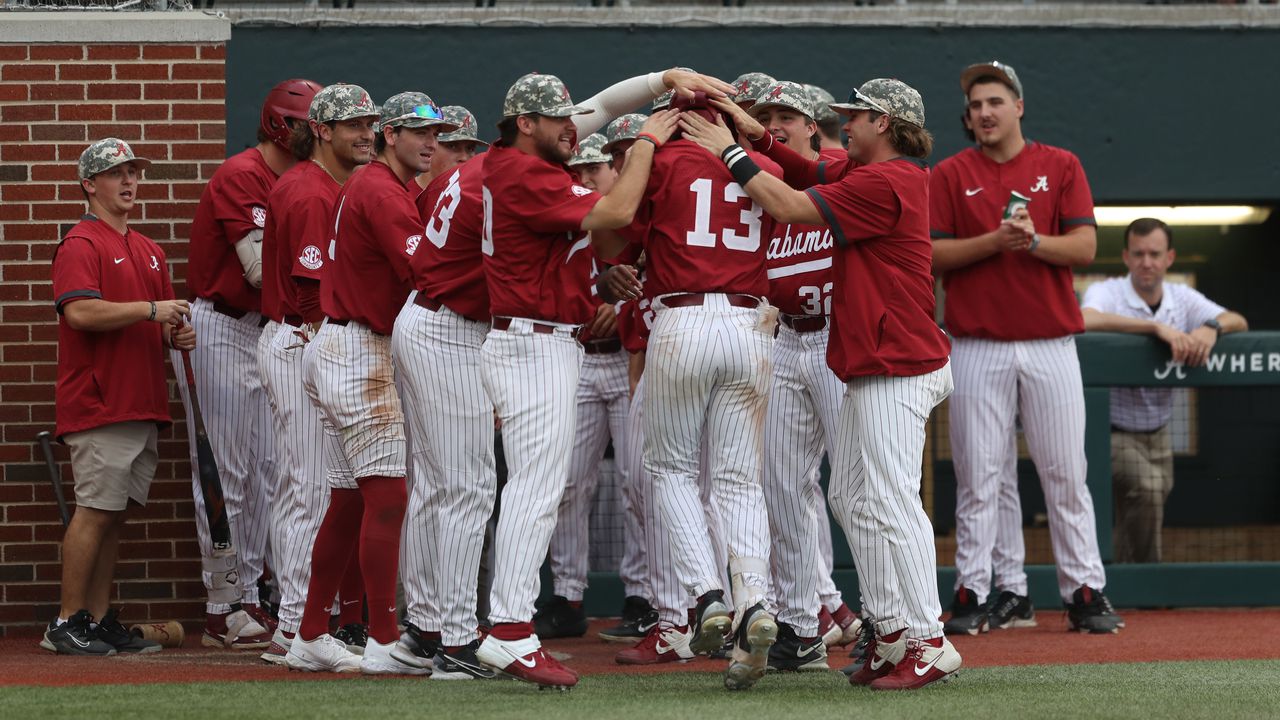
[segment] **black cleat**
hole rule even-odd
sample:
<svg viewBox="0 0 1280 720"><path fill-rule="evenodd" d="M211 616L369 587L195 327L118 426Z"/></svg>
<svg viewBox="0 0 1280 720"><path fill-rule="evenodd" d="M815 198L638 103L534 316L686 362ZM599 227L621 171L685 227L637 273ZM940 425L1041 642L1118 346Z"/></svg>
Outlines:
<svg viewBox="0 0 1280 720"><path fill-rule="evenodd" d="M988 610L989 628L994 629L1004 629L1033 627L1037 625L1034 608L1028 596L1019 595L1011 591L1001 591L999 595L988 603Z"/></svg>
<svg viewBox="0 0 1280 720"><path fill-rule="evenodd" d="M776 641L769 651L767 671L787 672L830 671L827 659L827 648L821 637L801 639L790 624L779 622Z"/></svg>
<svg viewBox="0 0 1280 720"><path fill-rule="evenodd" d="M402 663L420 668L434 668L434 657L440 652L440 644L438 640L427 636L428 635L411 623L405 622L405 629L402 633L400 639L390 653L392 658Z"/></svg>
<svg viewBox="0 0 1280 720"><path fill-rule="evenodd" d="M729 664L724 677L724 684L727 690L745 690L751 688L766 672L771 649L775 645L779 631L777 622L765 608L763 603L757 603L742 612L738 628L733 637L734 641ZM821 645L820 637L817 642Z"/></svg>
<svg viewBox="0 0 1280 720"><path fill-rule="evenodd" d="M565 597L555 595L536 612L533 618L534 631L540 639L582 637L587 632L588 622L585 613L581 606L575 607Z"/></svg>
<svg viewBox="0 0 1280 720"><path fill-rule="evenodd" d="M365 625L357 623L349 623L336 630L333 634L334 637L345 644L349 652L362 655L367 644L368 640L368 631Z"/></svg>
<svg viewBox="0 0 1280 720"><path fill-rule="evenodd" d="M944 624L944 633L952 635L966 634L975 636L989 630L989 623L986 607L978 603L976 595L966 587L961 587L956 593L952 608L952 616Z"/></svg>
<svg viewBox="0 0 1280 720"><path fill-rule="evenodd" d="M690 648L695 654L712 655L730 643L729 633L732 623L728 608L724 601L723 592L719 590L712 590L701 596L695 609L693 621L690 628L692 635L690 639Z"/></svg>
<svg viewBox="0 0 1280 720"><path fill-rule="evenodd" d="M609 642L619 642L632 643L645 637L651 628L657 625L659 618L658 613L646 599L635 596L629 596L625 599L621 619L621 624L598 633L600 638Z"/></svg>
<svg viewBox="0 0 1280 720"><path fill-rule="evenodd" d="M89 656L105 656L116 655L118 651L115 647L98 638L95 630L91 628L92 617L87 610L81 609L59 626L56 620L50 622L40 643L41 647L57 654Z"/></svg>
<svg viewBox="0 0 1280 720"><path fill-rule="evenodd" d="M157 652L162 649L162 644L131 634L118 620L119 610L111 608L99 622L96 631L96 637L100 640L115 648L119 653L134 653L141 654Z"/></svg>
<svg viewBox="0 0 1280 720"><path fill-rule="evenodd" d="M1109 600L1102 592L1085 585L1073 592L1073 601L1066 605L1071 630L1083 633L1100 634L1117 633L1124 625L1122 618L1116 614Z"/></svg>
<svg viewBox="0 0 1280 720"><path fill-rule="evenodd" d="M433 680L455 680L492 679L496 677L497 672L481 663L476 656L476 650L481 642L477 639L467 645L451 649L447 648L442 648L436 653L434 662L435 667L431 676Z"/></svg>

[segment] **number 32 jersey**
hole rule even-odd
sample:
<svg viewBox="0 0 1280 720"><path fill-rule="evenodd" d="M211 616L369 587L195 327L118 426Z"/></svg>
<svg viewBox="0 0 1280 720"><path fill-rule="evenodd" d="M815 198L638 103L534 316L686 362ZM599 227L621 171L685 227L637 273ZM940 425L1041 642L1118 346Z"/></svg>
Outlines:
<svg viewBox="0 0 1280 720"><path fill-rule="evenodd" d="M783 313L791 315L830 315L832 283L832 262L834 243L830 230L826 226L782 223L775 223L767 254L767 275L769 283L768 300Z"/></svg>
<svg viewBox="0 0 1280 720"><path fill-rule="evenodd" d="M655 157L640 215L651 218L644 242L648 259L646 293L652 297L673 293L699 292L743 294L765 297L770 289L765 270L765 249L774 232L774 223L732 178L722 161L688 140L669 141ZM765 157L752 153L753 158L764 170L780 178L782 169Z"/></svg>

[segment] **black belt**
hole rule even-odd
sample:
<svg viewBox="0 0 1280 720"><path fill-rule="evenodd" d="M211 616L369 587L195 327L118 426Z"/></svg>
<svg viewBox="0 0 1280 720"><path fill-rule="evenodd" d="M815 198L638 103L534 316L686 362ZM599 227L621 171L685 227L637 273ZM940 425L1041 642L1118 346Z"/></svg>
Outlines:
<svg viewBox="0 0 1280 720"><path fill-rule="evenodd" d="M622 349L622 344L620 339L615 337L601 340L593 340L582 343L586 354L603 354L616 353Z"/></svg>
<svg viewBox="0 0 1280 720"><path fill-rule="evenodd" d="M296 327L300 327L303 323L303 318L298 315L284 315L282 321L286 324Z"/></svg>
<svg viewBox="0 0 1280 720"><path fill-rule="evenodd" d="M213 301L212 306L214 311L237 320L243 319L250 311L241 309L219 301ZM266 327L270 319L264 315L259 318L258 328Z"/></svg>
<svg viewBox="0 0 1280 720"><path fill-rule="evenodd" d="M707 293L685 293L672 295L661 298L662 305L666 307L687 307L704 305ZM761 304L761 300L753 296L741 294L725 294L726 299L729 305L742 308L756 308Z"/></svg>
<svg viewBox="0 0 1280 720"><path fill-rule="evenodd" d="M327 323L332 325L341 326L348 326L352 321L349 319L343 319L327 318ZM375 335L383 337L387 337L389 335L374 330L366 325L366 327ZM357 322L357 326L362 324Z"/></svg>
<svg viewBox="0 0 1280 720"><path fill-rule="evenodd" d="M414 299L414 304L433 312L439 311L442 307L442 303L419 292Z"/></svg>
<svg viewBox="0 0 1280 720"><path fill-rule="evenodd" d="M782 314L780 317L781 322L797 333L808 333L820 331L826 329L828 322L827 317L823 315L794 315Z"/></svg>

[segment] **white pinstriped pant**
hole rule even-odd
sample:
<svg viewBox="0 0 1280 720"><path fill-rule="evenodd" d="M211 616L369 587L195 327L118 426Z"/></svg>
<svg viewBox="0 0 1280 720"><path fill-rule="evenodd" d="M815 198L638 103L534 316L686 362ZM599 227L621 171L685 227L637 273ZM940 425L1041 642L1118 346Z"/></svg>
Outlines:
<svg viewBox="0 0 1280 720"><path fill-rule="evenodd" d="M844 385L827 366L826 353L829 330L799 333L781 324L774 345L772 385L765 422L765 455L763 485L772 538L772 576L779 621L791 624L801 637L817 636L820 604L840 605L840 595L831 579L832 551L826 504L818 478L823 453L830 450L838 429Z"/></svg>
<svg viewBox="0 0 1280 720"><path fill-rule="evenodd" d="M687 611L691 606L689 595L677 576L672 544L660 505L655 498L655 488L651 477L643 467L644 429L644 392L645 380L643 374L638 382L632 399L628 424L628 459L629 475L638 501L633 504L634 511L640 513L643 522L641 533L648 562L646 581L647 593L643 591L636 594L649 597L661 620L676 626L688 625ZM699 469L698 480L704 515L716 567L719 571L719 587L729 587L729 581L725 573L729 559L718 513L713 510L711 503L711 486L707 474L709 464L707 456L708 445L704 434L699 455Z"/></svg>
<svg viewBox="0 0 1280 720"><path fill-rule="evenodd" d="M572 601L581 601L586 587L589 568L589 524L591 508L600 477L599 465L608 442L612 437L617 459L625 455L626 423L630 405L627 352L584 355L576 395L577 418L567 484L558 509L556 526L550 541L550 564L556 593ZM641 585L644 569L635 565L644 557L628 544L619 572L629 595ZM630 504L627 495L627 465L620 460L615 463L617 481L623 488L623 505ZM624 507L623 519L629 529L633 523L628 508Z"/></svg>
<svg viewBox="0 0 1280 720"><path fill-rule="evenodd" d="M936 553L932 525L922 506L920 494L926 423L930 412L953 390L950 365L929 373L910 377L866 376L849 381L843 403L830 488L830 503L847 535L857 569L865 612L876 620L878 633L887 634L906 628L908 637L929 639L943 636L938 589Z"/></svg>
<svg viewBox="0 0 1280 720"><path fill-rule="evenodd" d="M402 547L402 576L407 604L407 619L423 631L440 630L445 646L466 645L477 637L477 582L486 524L494 506L496 483L492 405L481 381L480 352L489 324L469 320L444 307L434 312L414 304L412 294L397 318L392 337L392 355L400 381L412 454L411 488Z"/></svg>
<svg viewBox="0 0 1280 720"><path fill-rule="evenodd" d="M192 304L191 322L199 340L190 355L204 421L219 472L233 541L236 545L242 602L258 603L257 581L262 574L271 526L271 497L280 481L276 461L274 423L259 371L257 355L260 314L249 311L239 320L215 311L212 302L198 298ZM187 422L198 540L202 557L210 558L212 551L209 527L199 481L194 425L184 373L176 374ZM227 613L231 609L227 604L206 603L208 613ZM172 350L174 368L181 368L181 353ZM206 589L211 587L211 575L201 572Z"/></svg>
<svg viewBox="0 0 1280 720"><path fill-rule="evenodd" d="M1059 338L1010 342L968 338L953 338L956 390L950 405L950 436L957 477L957 588L962 585L972 590L981 602L991 590L992 554L999 537L1007 563L1000 579L1006 588L1025 595L1026 579L1022 567L1026 555L1021 540L1020 510L1003 498L1016 491L1016 449L1015 418L1019 417L1044 491L1061 598L1067 602L1081 584L1102 590L1106 580L1097 543L1095 511L1086 483L1087 462L1084 449L1085 412L1081 374L1073 335ZM1018 526L998 529L997 522Z"/></svg>
<svg viewBox="0 0 1280 720"><path fill-rule="evenodd" d="M659 299L654 303L657 313L647 351L644 466L652 477L675 556L677 576L692 596L723 588L699 495L697 458L705 429L709 450L709 477L712 505L720 517L727 544L731 580L735 586L734 607L744 607L764 597L768 584L769 544L768 520L760 479L763 450L763 425L772 375L771 360L775 311L766 305L754 310L731 306L723 294L707 294L702 306L666 308Z"/></svg>
<svg viewBox="0 0 1280 720"><path fill-rule="evenodd" d="M514 318L509 331L490 330L481 350L481 378L502 422L502 443L508 468L494 540L494 572L489 620L494 623L530 623L540 585L539 568L546 557L557 509L568 479L569 461L576 421L575 397L583 351L571 326L559 326L553 334L533 333L528 319Z"/></svg>
<svg viewBox="0 0 1280 720"><path fill-rule="evenodd" d="M273 413L282 478L280 487L272 500L272 556L275 562L274 569L280 592L279 623L284 632L297 632L302 618L311 571L311 551L330 498L323 460L325 439L320 413L303 389L303 341L296 333L297 327L272 321L263 330L258 347L259 369Z"/></svg>

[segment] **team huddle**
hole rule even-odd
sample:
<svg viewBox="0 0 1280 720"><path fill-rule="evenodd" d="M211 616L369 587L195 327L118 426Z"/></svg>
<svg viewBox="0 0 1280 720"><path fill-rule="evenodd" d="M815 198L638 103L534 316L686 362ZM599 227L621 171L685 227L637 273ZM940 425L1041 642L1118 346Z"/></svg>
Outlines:
<svg viewBox="0 0 1280 720"><path fill-rule="evenodd" d="M1100 590L1105 584L1083 468L1083 398L1071 334L1083 330L1069 272L1094 254L1092 195L1073 154L1021 139L1022 86L1009 66L990 62L964 70L965 124L979 145L928 169L932 144L920 93L897 79L868 80L840 104L822 89L750 72L731 84L681 68L626 79L577 104L558 77L533 73L517 80L504 99L498 140L484 150L472 112L411 91L376 104L360 86L286 80L269 93L256 146L229 158L208 183L192 227L188 280L194 378L219 468L239 562L234 573L219 572L199 490L195 496L209 598L206 645L264 649L263 659L299 670L427 675L440 679L516 678L548 687L573 687L579 676L544 649L540 639L585 634L589 515L602 456L613 442L624 522L622 623L600 636L630 645L617 654L619 664L658 664L707 655L726 657L725 688L749 689L769 671L828 670L828 647L857 644L849 682L877 689L915 689L953 676L962 659L945 635L1035 624L1022 565L1013 422L1019 416L1045 481L1061 590L1073 629L1112 633L1123 625ZM926 419L948 395L959 488L958 581L952 619L942 623L932 522L919 501ZM851 610L832 580L832 541L818 472L825 453L830 463L829 507L848 539L859 577L860 611ZM279 590L278 619L263 613L257 587L267 565ZM947 337L935 320L935 272L945 284ZM550 557L553 599L538 608L539 569ZM495 426L507 472L499 497Z"/></svg>

